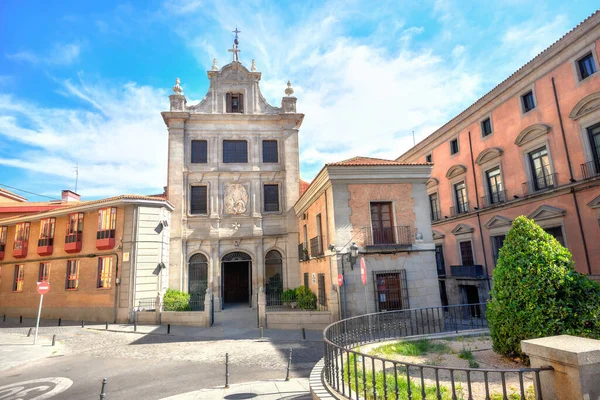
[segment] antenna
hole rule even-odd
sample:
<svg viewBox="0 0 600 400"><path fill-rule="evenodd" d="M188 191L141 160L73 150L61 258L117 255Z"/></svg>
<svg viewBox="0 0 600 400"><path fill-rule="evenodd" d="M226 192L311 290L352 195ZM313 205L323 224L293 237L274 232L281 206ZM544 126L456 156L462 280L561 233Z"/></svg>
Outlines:
<svg viewBox="0 0 600 400"><path fill-rule="evenodd" d="M412 131L413 141L413 146L417 145L416 144L414 130Z"/></svg>
<svg viewBox="0 0 600 400"><path fill-rule="evenodd" d="M78 183L78 164L77 162L75 169L74 169L76 173L75 188L75 193L77 193Z"/></svg>

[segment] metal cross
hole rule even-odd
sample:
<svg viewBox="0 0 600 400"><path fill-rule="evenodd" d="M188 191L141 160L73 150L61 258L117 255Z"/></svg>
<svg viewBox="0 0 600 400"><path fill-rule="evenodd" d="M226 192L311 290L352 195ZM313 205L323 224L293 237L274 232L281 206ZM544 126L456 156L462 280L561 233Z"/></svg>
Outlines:
<svg viewBox="0 0 600 400"><path fill-rule="evenodd" d="M241 50L240 51L237 47L237 45L234 45L232 49L228 49L228 52L232 52L233 54L233 61L239 62L238 54Z"/></svg>
<svg viewBox="0 0 600 400"><path fill-rule="evenodd" d="M231 31L236 34L236 39L237 37L239 32L240 33L242 32L238 30L236 26L236 28L235 31Z"/></svg>

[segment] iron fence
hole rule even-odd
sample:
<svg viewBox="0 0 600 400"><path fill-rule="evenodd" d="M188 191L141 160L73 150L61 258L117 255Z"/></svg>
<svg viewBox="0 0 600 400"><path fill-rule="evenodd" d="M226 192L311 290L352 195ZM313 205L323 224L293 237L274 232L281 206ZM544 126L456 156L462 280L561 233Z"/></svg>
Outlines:
<svg viewBox="0 0 600 400"><path fill-rule="evenodd" d="M527 195L535 193L541 191L553 189L558 186L557 181L557 173L552 174L546 173L544 171L536 170L533 180L525 182L522 185L523 193Z"/></svg>
<svg viewBox="0 0 600 400"><path fill-rule="evenodd" d="M365 241L365 246L369 247L372 246L411 246L413 243L413 237L410 226L393 226L385 228L377 228L365 227L366 234Z"/></svg>
<svg viewBox="0 0 600 400"><path fill-rule="evenodd" d="M156 309L156 297L152 297L154 298L145 298L141 299L138 301L138 305L136 311L155 311Z"/></svg>
<svg viewBox="0 0 600 400"><path fill-rule="evenodd" d="M468 213L470 210L469 206L469 202L462 202L464 203L460 203L456 206L451 206L450 208L450 212L451 216L456 216L461 214Z"/></svg>
<svg viewBox="0 0 600 400"><path fill-rule="evenodd" d="M313 296L304 296L300 298L294 293L290 291L265 293L266 299L266 312L287 311L301 312L312 311L328 311L327 301L324 289L317 298L313 293Z"/></svg>
<svg viewBox="0 0 600 400"><path fill-rule="evenodd" d="M581 164L581 168L584 180L596 176L600 176L600 160L595 160L585 163Z"/></svg>
<svg viewBox="0 0 600 400"><path fill-rule="evenodd" d="M481 197L482 201L484 207L489 207L496 204L500 204L506 202L508 198L508 195L506 190L497 190L494 192L490 193L487 195Z"/></svg>
<svg viewBox="0 0 600 400"><path fill-rule="evenodd" d="M384 358L361 351L360 347L369 344L425 334L449 332L459 333L487 327L484 304L474 304L403 310L363 315L342 320L328 326L324 332L324 378L331 389L346 399L469 399L511 398L529 399L532 394L534 380L540 389L540 373L551 370L551 367L510 369L476 368L458 368L426 364L418 364ZM541 391L536 391L535 399L543 399Z"/></svg>
<svg viewBox="0 0 600 400"><path fill-rule="evenodd" d="M315 237L310 239L310 256L312 257L316 257L323 256L324 254L323 243L322 238L321 236L317 236Z"/></svg>
<svg viewBox="0 0 600 400"><path fill-rule="evenodd" d="M308 250L306 247L305 243L301 243L298 245L298 249L299 261L307 261L309 258L308 254Z"/></svg>

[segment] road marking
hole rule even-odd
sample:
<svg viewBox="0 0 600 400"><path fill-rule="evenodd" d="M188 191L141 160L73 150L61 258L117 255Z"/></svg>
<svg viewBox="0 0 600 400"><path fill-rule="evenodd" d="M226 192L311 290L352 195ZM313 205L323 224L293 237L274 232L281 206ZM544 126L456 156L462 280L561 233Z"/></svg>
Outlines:
<svg viewBox="0 0 600 400"><path fill-rule="evenodd" d="M48 378L44 378L24 381L3 386L0 386L0 400L40 400L49 399L63 392L72 386L73 381L67 378L59 377L50 377Z"/></svg>

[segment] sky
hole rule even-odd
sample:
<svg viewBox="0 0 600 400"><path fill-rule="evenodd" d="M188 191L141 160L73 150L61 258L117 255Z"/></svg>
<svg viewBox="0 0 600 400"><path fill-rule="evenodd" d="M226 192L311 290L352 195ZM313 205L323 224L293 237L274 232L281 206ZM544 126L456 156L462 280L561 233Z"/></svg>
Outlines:
<svg viewBox="0 0 600 400"><path fill-rule="evenodd" d="M1 0L0 5L0 187L13 187L57 199L62 189L74 189L78 170L77 191L87 200L127 193L161 194L167 175L167 131L160 113L169 109L168 97L177 76L189 103L202 100L208 89L207 73L215 57L220 67L230 62L234 28L240 29L240 61L249 68L253 59L262 75L261 90L269 103L278 107L289 79L298 99L297 109L306 115L299 133L302 178L310 181L326 162L339 161L358 155L394 159L413 146L413 133L417 142L435 131L595 11L598 0L544 1L515 0L479 1L455 0L375 1L215 1L201 0L93 1ZM47 199L8 188L34 202Z"/></svg>

